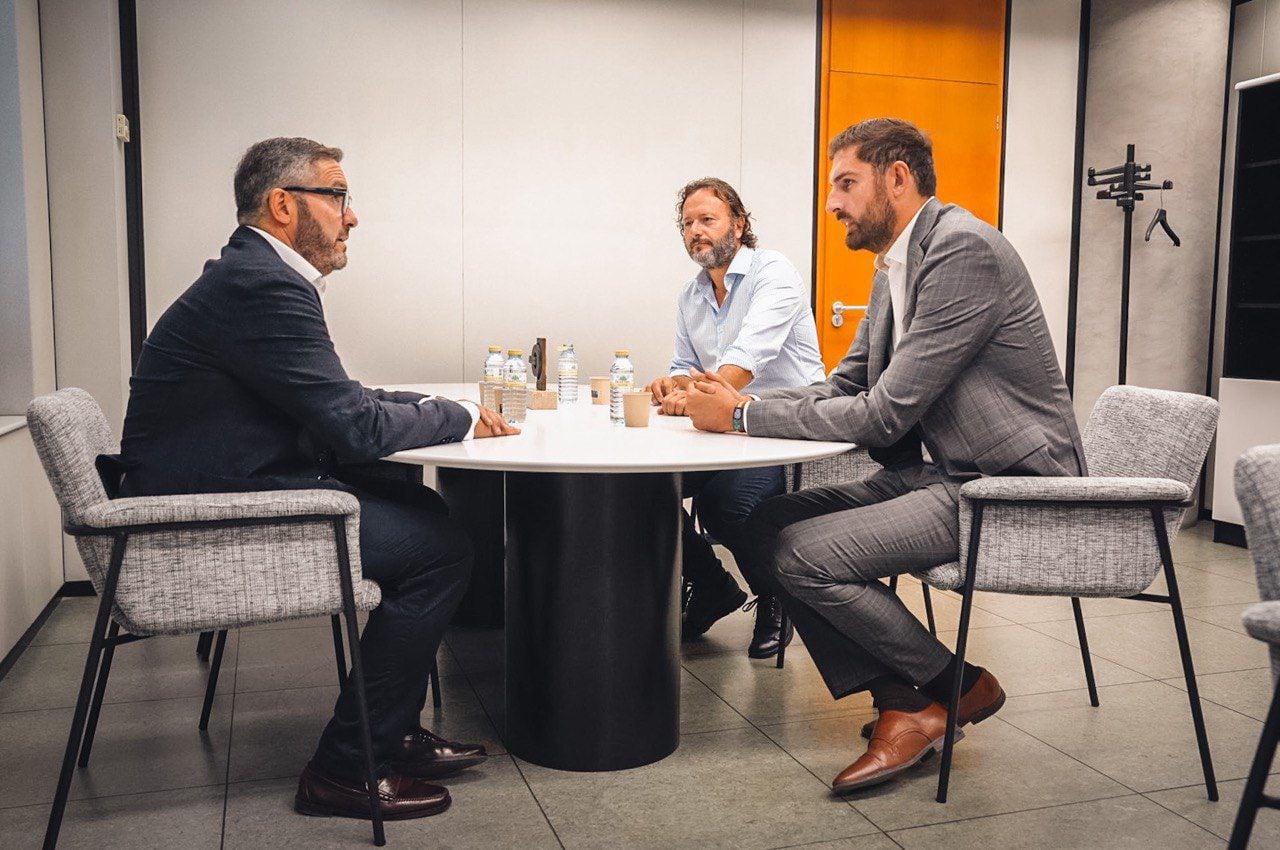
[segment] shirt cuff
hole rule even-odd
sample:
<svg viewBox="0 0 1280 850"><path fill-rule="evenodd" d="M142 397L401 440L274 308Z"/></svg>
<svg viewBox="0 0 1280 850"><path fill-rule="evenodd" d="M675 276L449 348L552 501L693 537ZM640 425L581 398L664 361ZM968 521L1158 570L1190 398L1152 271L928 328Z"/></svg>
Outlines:
<svg viewBox="0 0 1280 850"><path fill-rule="evenodd" d="M743 405L742 412L742 416L743 434L750 436L750 431L748 417L750 407L753 401L748 401ZM753 400L758 400L758 397L751 395L746 396Z"/></svg>
<svg viewBox="0 0 1280 850"><path fill-rule="evenodd" d="M475 431L480 415L478 407L474 402L463 400L456 401L467 411L471 419L471 424L468 430L462 439L464 441L473 439ZM422 404L428 401L434 400L438 396L427 395L417 403Z"/></svg>

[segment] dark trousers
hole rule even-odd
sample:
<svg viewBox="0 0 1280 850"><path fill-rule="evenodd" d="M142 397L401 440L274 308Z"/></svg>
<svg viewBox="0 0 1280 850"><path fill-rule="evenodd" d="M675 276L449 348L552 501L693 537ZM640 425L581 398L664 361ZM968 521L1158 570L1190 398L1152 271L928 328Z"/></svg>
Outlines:
<svg viewBox="0 0 1280 850"><path fill-rule="evenodd" d="M764 501L785 492L783 466L758 468L685 473L682 477L683 496L694 498L695 510L703 527L733 554L743 575L754 594L759 595L764 586L750 567L748 521L753 510ZM682 520L683 571L685 579L695 585L718 578L724 570L707 540L695 530L692 517L686 513Z"/></svg>
<svg viewBox="0 0 1280 850"><path fill-rule="evenodd" d="M360 642L369 711L375 763L383 770L405 735L417 727L425 701L430 671L447 624L462 598L470 576L472 546L459 526L449 519L446 504L433 489L400 481L360 480L355 492L360 502L360 558L364 577L380 584L383 602L370 614ZM325 770L343 777L362 777L364 761L356 696L349 676L318 745L316 759Z"/></svg>
<svg viewBox="0 0 1280 850"><path fill-rule="evenodd" d="M845 484L803 490L764 502L751 516L754 570L780 597L834 698L838 699L863 688L874 677L893 674L917 686L933 678L949 663L953 654L921 625L893 592L878 579L948 563L957 559L959 481L944 475L930 464L899 469L884 469L868 478Z"/></svg>

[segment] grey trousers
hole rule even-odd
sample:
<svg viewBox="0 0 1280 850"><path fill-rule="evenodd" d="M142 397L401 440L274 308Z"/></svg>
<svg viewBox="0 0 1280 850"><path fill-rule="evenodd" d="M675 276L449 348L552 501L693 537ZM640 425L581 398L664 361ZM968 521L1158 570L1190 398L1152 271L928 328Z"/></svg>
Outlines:
<svg viewBox="0 0 1280 850"><path fill-rule="evenodd" d="M929 464L879 472L864 480L777 496L763 503L752 514L754 566L775 588L833 696L838 699L861 689L873 678L891 673L917 686L939 674L952 658L952 653L926 630L890 589L878 579L952 562L957 558L959 480L949 478Z"/></svg>

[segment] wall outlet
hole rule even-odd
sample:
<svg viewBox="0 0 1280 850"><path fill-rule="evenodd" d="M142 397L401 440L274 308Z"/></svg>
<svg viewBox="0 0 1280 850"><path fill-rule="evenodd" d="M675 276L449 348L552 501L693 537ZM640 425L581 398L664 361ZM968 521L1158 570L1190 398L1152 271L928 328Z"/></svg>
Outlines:
<svg viewBox="0 0 1280 850"><path fill-rule="evenodd" d="M115 135L117 139L123 142L130 142L130 124L127 116L121 114L117 114L114 119Z"/></svg>

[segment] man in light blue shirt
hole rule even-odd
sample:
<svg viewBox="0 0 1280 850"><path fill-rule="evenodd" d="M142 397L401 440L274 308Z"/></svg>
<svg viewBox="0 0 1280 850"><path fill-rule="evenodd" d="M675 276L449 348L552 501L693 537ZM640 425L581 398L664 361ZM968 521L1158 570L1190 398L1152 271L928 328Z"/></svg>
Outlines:
<svg viewBox="0 0 1280 850"><path fill-rule="evenodd" d="M721 179L707 178L687 184L678 195L677 222L689 255L703 270L681 290L676 321L676 346L668 376L656 379L648 387L666 415L683 415L690 372L714 370L740 389L760 390L810 384L825 379L814 322L801 278L792 264L777 251L758 249L749 215L736 191ZM734 553L742 569L738 551L746 546L745 523L755 505L784 491L784 475L781 466L718 472L689 473L684 476L684 494L693 496L695 511L703 528ZM691 517L685 516L683 540L684 576L690 593L682 627L682 638L694 639L746 601L746 595L720 563L706 539L695 532ZM756 622L748 654L755 659L774 656L791 638L791 628L782 634L781 609L764 584L744 570L744 577L755 594Z"/></svg>

